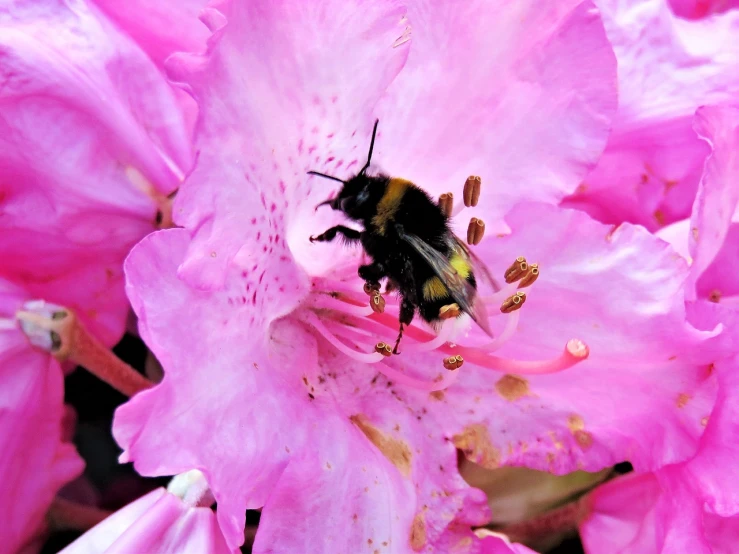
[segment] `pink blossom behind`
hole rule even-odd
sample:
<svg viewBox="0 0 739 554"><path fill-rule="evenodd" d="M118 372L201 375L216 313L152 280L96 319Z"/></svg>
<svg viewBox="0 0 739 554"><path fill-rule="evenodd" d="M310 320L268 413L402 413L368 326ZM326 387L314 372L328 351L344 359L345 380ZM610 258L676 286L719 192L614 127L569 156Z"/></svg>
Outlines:
<svg viewBox="0 0 739 554"><path fill-rule="evenodd" d="M191 146L172 90L154 64L132 42L83 1L63 2L9 2L0 9L0 78L5 82L0 93L0 254L3 261L0 273L25 283L31 293L42 298L55 296L45 283L52 282L65 289L97 287L101 279L108 281L109 292L97 298L97 305L87 305L83 318L100 319L106 333L99 337L109 344L121 337L127 306L122 289L121 263L129 248L154 227L158 207L164 209L166 195L174 191L191 162ZM81 270L94 279L94 284L68 278Z"/></svg>
<svg viewBox="0 0 739 554"><path fill-rule="evenodd" d="M700 105L730 101L739 95L739 74L736 70L739 45L735 38L739 29L739 12L734 11L696 22L679 19L672 13L664 0L602 0L597 3L602 12L607 33L616 53L619 67L619 109L607 148L597 166L583 181L578 191L567 200L565 205L583 209L601 221L615 224L625 221L642 224L652 231L688 216L709 148L696 135L692 127L693 114Z"/></svg>
<svg viewBox="0 0 739 554"><path fill-rule="evenodd" d="M189 506L175 495L162 488L158 488L121 509L96 526L63 550L62 554L125 554L135 552L155 552L159 554L233 554L239 551L228 548L218 527L214 512L208 507Z"/></svg>
<svg viewBox="0 0 739 554"><path fill-rule="evenodd" d="M65 484L81 473L83 464L72 445L62 441L63 395L63 375L58 363L49 355L34 349L14 319L15 313L28 298L27 292L0 277L0 405L0 471L3 481L3 499L0 505L0 539L6 552L32 552L35 548L31 545L45 530L45 515L57 491Z"/></svg>

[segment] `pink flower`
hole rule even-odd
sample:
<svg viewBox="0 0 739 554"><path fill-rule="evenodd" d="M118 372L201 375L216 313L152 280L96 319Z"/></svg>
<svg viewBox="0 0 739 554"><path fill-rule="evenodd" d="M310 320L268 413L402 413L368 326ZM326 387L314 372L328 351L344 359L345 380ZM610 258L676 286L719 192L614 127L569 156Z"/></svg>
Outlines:
<svg viewBox="0 0 739 554"><path fill-rule="evenodd" d="M90 284L63 279L72 272L89 270L89 274L108 281L109 290L88 307L85 316L99 321L99 338L111 345L121 336L128 306L123 293L121 263L131 246L155 227L155 218L168 215L167 196L175 190L191 163L191 145L172 90L154 64L128 39L86 3L76 0L69 2L9 2L0 9L0 79L4 84L0 91L0 257L3 261L0 273L24 282L33 296L48 298L55 294L44 284L50 281L63 288L86 289Z"/></svg>
<svg viewBox="0 0 739 554"><path fill-rule="evenodd" d="M598 3L619 63L619 110L607 148L594 171L584 179L578 191L568 199L565 205L583 209L598 219L607 223L634 222L654 230L689 215L708 149L705 143L696 136L691 124L695 110L702 105L729 101L739 96L739 74L736 70L739 45L735 38L739 29L739 12L731 11L719 16L693 22L676 18L664 0L637 0L629 1L603 0Z"/></svg>
<svg viewBox="0 0 739 554"><path fill-rule="evenodd" d="M165 379L118 410L113 434L143 475L167 475L198 467L206 476L218 503L218 519L230 548L242 543L245 508L264 508L254 551L341 552L369 548L382 552L433 551L443 544L469 553L480 544L470 540L469 529L489 519L483 494L463 483L456 470L456 448L487 468L511 463L560 472L602 468L629 458L643 472L692 457L715 397L715 380L707 369L713 357L701 347L715 331L698 331L687 324L682 294L688 266L667 244L631 224L612 229L580 213L538 203L520 204L505 218L509 233L483 240L478 252L497 277L521 254L541 263L542 273L523 309L494 319L495 340L446 324L437 338L417 324L407 330L402 356L386 358L372 350L375 342L396 336L397 308L389 297L385 314L373 314L356 273L358 252L326 244L309 245L307 238L340 221L312 209L333 189L330 182L304 176L309 168L345 177L363 165L374 108L382 116L373 160L437 193L455 185L457 196L468 173L482 173L486 187L479 210L494 222L520 199L559 200L589 168L602 144L612 103L612 60L598 17L589 3L555 3L551 13L541 13L539 4L476 6L466 13L466 27L457 27L458 8L442 4L429 11L409 9L414 42L408 55L406 21L394 3L324 3L303 11L288 2L261 6L233 3L225 13L207 9L205 19L214 32L210 58L179 56L171 60L178 80L186 80L202 104L203 125L198 166L177 197L175 218L186 228L151 234L134 249L126 264L129 297L139 317L141 335L165 367ZM445 371L436 348L467 360L462 370ZM492 314L518 286L514 283L485 299Z"/></svg>
<svg viewBox="0 0 739 554"><path fill-rule="evenodd" d="M57 491L66 483L81 473L83 465L73 446L62 441L63 395L63 376L58 363L49 355L34 349L15 320L15 314L30 297L26 291L0 278L0 405L0 471L3 481L3 499L0 505L0 539L6 552L30 552L34 550L32 543L45 529L45 515Z"/></svg>
<svg viewBox="0 0 739 554"><path fill-rule="evenodd" d="M699 328L711 328L720 323L727 331L710 342L717 360L710 368L716 374L719 387L715 407L701 422L706 428L694 457L684 463L668 466L652 473L626 476L600 487L592 494L590 514L582 524L581 533L588 552L689 552L721 554L733 552L739 535L739 491L736 464L737 450L739 384L736 353L739 313L731 300L736 294L735 282L724 275L733 261L737 246L733 220L739 197L736 191L736 181L739 176L739 109L725 106L699 108L694 121L696 132L710 145L711 153L707 160L690 219L667 228L661 235L676 242L679 249L692 258L689 281L686 289L688 314L691 322Z"/></svg>
<svg viewBox="0 0 739 554"><path fill-rule="evenodd" d="M682 466L672 466L654 474L629 474L603 485L590 494L591 511L579 529L586 553L609 554L636 552L647 554L657 553L688 552L702 554L732 554L739 539L739 515L724 517L704 508L700 496L690 482L690 474L685 473Z"/></svg>
<svg viewBox="0 0 739 554"><path fill-rule="evenodd" d="M700 19L717 13L721 13L730 9L738 7L739 3L735 0L668 0L669 5L676 15L688 19Z"/></svg>
<svg viewBox="0 0 739 554"><path fill-rule="evenodd" d="M192 553L225 554L239 551L228 548L218 527L214 513L209 506L212 501L202 475L196 470L174 477L167 489L159 488L131 503L100 523L62 551L65 554L104 554L139 552L155 552L159 554L188 554Z"/></svg>
<svg viewBox="0 0 739 554"><path fill-rule="evenodd" d="M128 33L149 56L160 66L173 53L181 51L200 51L205 49L209 31L198 19L199 12L206 6L208 0L162 0L154 3L139 0L122 3L115 0L92 0L106 15Z"/></svg>

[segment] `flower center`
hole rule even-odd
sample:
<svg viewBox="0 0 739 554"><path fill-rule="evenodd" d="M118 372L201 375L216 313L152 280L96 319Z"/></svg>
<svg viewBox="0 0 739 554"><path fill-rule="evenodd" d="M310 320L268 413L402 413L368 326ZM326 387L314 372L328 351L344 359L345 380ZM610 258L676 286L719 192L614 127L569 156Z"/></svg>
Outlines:
<svg viewBox="0 0 739 554"><path fill-rule="evenodd" d="M499 286L491 279L494 292L486 296L478 295L476 299L497 322L497 332L492 339L481 341L479 334L469 334L471 319L461 312L457 303L441 307L436 333L418 321L401 329L395 348L384 339L397 331L401 306L397 296L388 294L393 288L392 280L387 282L385 293L370 283L362 284L353 265L341 268L331 276L314 278L310 296L299 317L311 326L339 351L360 362L374 364L389 380L427 391L444 390L456 380L459 369L465 360L489 370L518 375L554 373L569 368L588 357L588 347L578 339L569 340L561 354L550 360L522 361L493 355L516 334L526 296L522 290L534 284L540 273L538 264L529 264L524 257L518 257L503 274L505 285ZM402 335L403 341L402 353L407 354L437 350L447 356L442 358L438 374L430 381L412 377L398 367L393 356ZM469 245L477 245L482 239L485 227L481 219L471 218L466 239ZM475 206L479 197L479 177L471 177L465 185L464 206ZM453 206L453 194L445 193L438 203L447 214L457 214Z"/></svg>

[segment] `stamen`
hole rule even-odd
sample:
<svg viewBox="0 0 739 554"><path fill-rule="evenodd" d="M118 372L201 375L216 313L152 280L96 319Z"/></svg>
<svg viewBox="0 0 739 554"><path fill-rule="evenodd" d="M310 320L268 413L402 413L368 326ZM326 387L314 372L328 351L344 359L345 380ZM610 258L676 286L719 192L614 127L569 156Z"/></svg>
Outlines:
<svg viewBox="0 0 739 554"><path fill-rule="evenodd" d="M465 183L463 193L464 205L467 207L472 207L477 206L479 200L481 189L481 180L480 176L469 176Z"/></svg>
<svg viewBox="0 0 739 554"><path fill-rule="evenodd" d="M483 220L473 217L470 221L468 226L467 233L467 240L468 244L473 245L478 245L481 241L484 235L485 228L485 224Z"/></svg>
<svg viewBox="0 0 739 554"><path fill-rule="evenodd" d="M526 294L522 292L517 292L505 300L500 307L500 311L503 313L510 313L514 311L519 310L523 305L526 299Z"/></svg>
<svg viewBox="0 0 739 554"><path fill-rule="evenodd" d="M41 301L26 302L23 310L17 312L16 316L23 330L32 344L49 352L59 361L70 360L84 368L125 395L132 396L138 392L153 386L151 382L126 363L122 361L90 334L73 313L65 308Z"/></svg>
<svg viewBox="0 0 739 554"><path fill-rule="evenodd" d="M451 356L443 360L443 366L448 370L454 370L458 369L462 366L464 361L462 356L458 355L454 355L456 356Z"/></svg>
<svg viewBox="0 0 739 554"><path fill-rule="evenodd" d="M439 206L444 213L449 217L451 217L453 212L454 203L453 202L453 193L449 192L440 195L439 200Z"/></svg>
<svg viewBox="0 0 739 554"><path fill-rule="evenodd" d="M371 296L369 304L373 312L378 313L383 313L385 308L386 303L384 297L378 292L376 292Z"/></svg>
<svg viewBox="0 0 739 554"><path fill-rule="evenodd" d="M362 286L364 291L367 295L371 296L376 293L378 293L380 289L378 284L367 282Z"/></svg>
<svg viewBox="0 0 739 554"><path fill-rule="evenodd" d="M518 288L524 288L529 286L533 284L537 280L540 273L538 263L529 265L528 269L521 279L519 283Z"/></svg>
<svg viewBox="0 0 739 554"><path fill-rule="evenodd" d="M314 305L315 307L339 310L354 315L361 317L366 317L374 312L370 305L358 305L350 301L351 299L345 296L341 293L333 293L337 296L329 295L322 295L317 298Z"/></svg>
<svg viewBox="0 0 739 554"><path fill-rule="evenodd" d="M448 305L442 306L439 311L439 319L444 320L455 318L461 314L461 309L457 303L453 303Z"/></svg>
<svg viewBox="0 0 739 554"><path fill-rule="evenodd" d="M515 334L520 318L520 311L514 310L506 319L506 324L503 330L496 338L489 342L478 347L477 348L490 352L497 350L511 338Z"/></svg>
<svg viewBox="0 0 739 554"><path fill-rule="evenodd" d="M513 263L509 268L505 271L504 276L506 283L512 283L519 280L528 270L528 265L525 258L523 256L519 256Z"/></svg>
<svg viewBox="0 0 739 554"><path fill-rule="evenodd" d="M414 342L406 345L405 350L409 352L414 352L435 350L440 347L450 339L454 329L454 321L445 321L442 325L437 336L432 340L425 342Z"/></svg>
<svg viewBox="0 0 739 554"><path fill-rule="evenodd" d="M306 311L304 315L304 320L313 327L327 340L334 346L343 353L360 362L365 363L376 363L382 360L384 356L378 352L368 353L359 352L350 348L342 342L328 330L316 315L310 311Z"/></svg>
<svg viewBox="0 0 739 554"><path fill-rule="evenodd" d="M384 342L380 342L375 345L375 352L380 353L384 357L388 357L392 355L392 347L388 344Z"/></svg>
<svg viewBox="0 0 739 554"><path fill-rule="evenodd" d="M405 386L425 391L432 392L443 390L452 385L456 380L460 371L451 370L441 373L432 381L425 381L411 377L383 363L377 365L380 372L389 380Z"/></svg>

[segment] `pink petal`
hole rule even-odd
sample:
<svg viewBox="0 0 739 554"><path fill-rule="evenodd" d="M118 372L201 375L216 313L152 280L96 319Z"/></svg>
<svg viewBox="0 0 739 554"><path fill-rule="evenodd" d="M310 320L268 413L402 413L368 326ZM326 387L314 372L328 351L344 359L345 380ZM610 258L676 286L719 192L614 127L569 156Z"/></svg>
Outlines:
<svg viewBox="0 0 739 554"><path fill-rule="evenodd" d="M739 77L734 66L739 50L735 37L739 26L739 11L696 22L688 22L675 17L663 0L599 1L609 39L613 45L619 63L619 110L606 151L594 171L585 178L578 192L568 200L567 205L584 209L600 220L609 223L631 222L641 224L652 230L686 217L689 213L708 149L704 142L697 138L691 126L693 114L700 105L731 101L739 92Z"/></svg>
<svg viewBox="0 0 739 554"><path fill-rule="evenodd" d="M359 169L364 160L374 104L404 63L409 46L392 47L405 28L402 7L394 0L377 2L332 0L312 5L287 0L280 2L232 3L221 12L206 9L203 20L214 30L209 57L175 56L169 64L173 79L186 82L199 101L203 118L198 167L182 188L175 204L176 222L196 231L194 243L181 271L200 286L223 286L224 270L244 245L243 266L250 267L268 255L275 263L266 276L269 282L280 272L290 286L300 280L287 245L294 239L303 251L309 234L304 227L293 235L301 217L313 217L313 206L328 195L331 187L323 180L306 176L307 169L327 171Z"/></svg>
<svg viewBox="0 0 739 554"><path fill-rule="evenodd" d="M448 429L471 460L492 467L502 464L523 465L562 474L580 468L594 471L626 459L643 471L692 457L704 428L701 423L713 405L716 384L708 366L717 357L706 340L720 330L699 331L687 324L682 290L688 270L686 263L669 246L640 227L624 224L614 229L591 220L580 212L532 204L518 207L505 219L513 231L507 236L483 241L478 252L498 275L518 256L525 255L529 262L539 262L542 274L529 291L515 336L499 351L502 357L525 359L549 359L558 356L569 339L579 339L589 346L590 358L559 374L518 376L464 368L441 408L446 413ZM450 410L451 406L467 406L469 410Z"/></svg>
<svg viewBox="0 0 739 554"><path fill-rule="evenodd" d="M380 131L376 152L377 163L392 174L409 178L436 195L451 190L459 200L467 175L480 175L488 193L481 196L481 211L489 222L502 216L513 204L523 199L556 202L573 191L585 174L593 167L605 144L616 107L616 78L614 57L596 7L589 1L565 0L543 3L531 1L515 2L478 0L467 2L462 10L455 1L434 2L409 1L409 18L414 31L408 63L392 85L379 107Z"/></svg>
<svg viewBox="0 0 739 554"><path fill-rule="evenodd" d="M137 43L157 64L162 65L167 57L173 53L182 51L193 52L204 51L209 32L198 17L199 13L207 5L207 0L181 0L150 2L139 1L122 3L115 0L94 0L95 4L132 37Z"/></svg>
<svg viewBox="0 0 739 554"><path fill-rule="evenodd" d="M739 537L739 517L725 518L703 511L702 502L691 486L689 478L683 471L683 465L669 467L655 474L632 474L621 477L601 486L591 494L591 513L581 526L580 533L586 553L609 554L636 552L642 554L684 552L703 554L731 554L735 549L736 541Z"/></svg>
<svg viewBox="0 0 739 554"><path fill-rule="evenodd" d="M62 551L66 554L125 554L133 552L156 552L160 554L198 553L221 554L237 552L227 547L218 527L215 515L209 507L191 507L182 502L177 496L159 488L131 503L97 525Z"/></svg>
<svg viewBox="0 0 739 554"><path fill-rule="evenodd" d="M706 431L701 441L701 447L697 456L687 464L687 470L695 481L706 502L709 509L722 516L731 516L739 513L739 470L736 464L739 448L736 443L736 437L739 432L739 408L736 401L739 396L739 378L737 374L736 359L716 364L719 383L719 391L715 407L710 416L703 421L707 424Z"/></svg>
<svg viewBox="0 0 739 554"><path fill-rule="evenodd" d="M732 229L732 219L739 203L739 190L736 185L739 174L739 109L731 107L704 107L697 112L694 125L697 133L711 145L713 151L706 162L690 221L689 248L693 260L690 273L690 285L698 287L698 292L688 288L689 300L697 293L704 298L716 290L730 295L739 292L734 280L725 275L731 269L725 265L734 263L737 231ZM729 250L722 254L723 247Z"/></svg>
<svg viewBox="0 0 739 554"><path fill-rule="evenodd" d="M0 473L3 477L3 499L0 511L0 540L9 553L19 551L45 529L45 515L58 490L66 483L81 473L83 464L72 445L62 441L63 393L63 379L60 367L51 357L32 348L20 329L6 324L26 298L23 291L0 279L0 373L0 466Z"/></svg>
<svg viewBox="0 0 739 554"><path fill-rule="evenodd" d="M158 200L175 189L191 161L189 140L171 88L147 56L97 12L81 2L45 3L9 2L0 9L0 78L5 84L0 93L3 108L0 114L0 254L3 261L2 273L27 284L31 294L50 301L59 296L78 298L82 317L102 319L100 337L110 344L120 337L127 308L121 285L121 261L133 244L153 229Z"/></svg>
<svg viewBox="0 0 739 554"><path fill-rule="evenodd" d="M282 544L288 552L311 537L330 536L349 545L387 542L396 545L432 546L448 525L456 521L478 525L487 521L485 497L462 482L456 470L456 451L443 431L443 424L422 407L428 396L386 386L369 366L350 362L323 341L317 353L315 338L289 317L271 326L269 345L253 331L253 309L241 301L233 280L228 280L228 291L195 291L176 278L176 269L185 254L189 238L183 229L152 234L135 248L127 263L129 294L140 321L140 332L165 367L165 378L158 387L138 395L117 411L113 434L125 450L123 460L133 460L138 471L150 475L172 474L190 467L203 468L218 502L219 521L230 545L237 546L243 539L244 509L265 506L256 546ZM334 552L333 543L311 540L311 552ZM388 523L388 510L399 517Z"/></svg>
<svg viewBox="0 0 739 554"><path fill-rule="evenodd" d="M739 2L735 0L668 0L669 5L675 14L686 19L699 19L716 13L720 13L739 6Z"/></svg>

